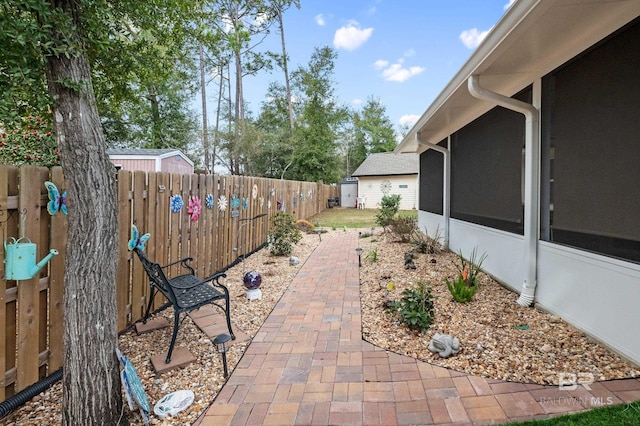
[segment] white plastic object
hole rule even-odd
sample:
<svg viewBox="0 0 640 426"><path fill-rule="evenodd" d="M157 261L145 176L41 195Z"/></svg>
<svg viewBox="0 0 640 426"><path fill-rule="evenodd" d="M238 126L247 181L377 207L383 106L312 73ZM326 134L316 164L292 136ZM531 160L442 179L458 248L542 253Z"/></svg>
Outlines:
<svg viewBox="0 0 640 426"><path fill-rule="evenodd" d="M154 413L161 418L165 418L169 415L173 416L186 408L194 402L194 393L190 390L179 390L169 394L160 399L154 406Z"/></svg>

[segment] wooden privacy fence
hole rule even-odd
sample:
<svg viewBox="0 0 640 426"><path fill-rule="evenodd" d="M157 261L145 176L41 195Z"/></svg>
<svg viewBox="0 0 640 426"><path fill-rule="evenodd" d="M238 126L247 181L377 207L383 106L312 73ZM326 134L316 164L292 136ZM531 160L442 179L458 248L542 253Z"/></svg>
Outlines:
<svg viewBox="0 0 640 426"><path fill-rule="evenodd" d="M151 233L145 247L150 258L162 264L191 255L198 276L207 276L225 268L241 256L252 252L266 242L270 218L282 209L298 219L305 219L323 210L329 197L337 197L337 187L315 183L238 176L190 175L120 171L118 175L118 231L119 235L117 285L118 330L124 330L142 317L149 293L148 281L139 262L134 261L126 246L134 223L142 234ZM5 279L5 247L0 245L0 372L4 372L0 395L0 402L63 366L63 314L64 268L67 237L67 217L60 212L50 216L46 208L49 198L44 182L52 181L60 191L64 191L64 180L60 166L50 169L32 166L13 167L0 165L0 238L4 241L25 236L37 245L37 262L45 257L53 247L60 253L32 279L17 281ZM199 216L189 213L189 204L201 206ZM154 302L157 308L164 302L159 296Z"/></svg>

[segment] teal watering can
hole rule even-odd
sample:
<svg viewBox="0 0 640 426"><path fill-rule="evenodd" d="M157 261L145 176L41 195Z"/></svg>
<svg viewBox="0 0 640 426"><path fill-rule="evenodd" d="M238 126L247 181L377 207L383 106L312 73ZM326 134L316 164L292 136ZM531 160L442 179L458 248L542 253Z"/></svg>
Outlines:
<svg viewBox="0 0 640 426"><path fill-rule="evenodd" d="M36 264L36 257L37 245L27 238L28 242L20 242L23 238L17 239L13 238L10 243L4 242L5 252L5 276L7 280L25 280L33 278L50 260L53 256L59 254L58 250L52 249L46 257Z"/></svg>

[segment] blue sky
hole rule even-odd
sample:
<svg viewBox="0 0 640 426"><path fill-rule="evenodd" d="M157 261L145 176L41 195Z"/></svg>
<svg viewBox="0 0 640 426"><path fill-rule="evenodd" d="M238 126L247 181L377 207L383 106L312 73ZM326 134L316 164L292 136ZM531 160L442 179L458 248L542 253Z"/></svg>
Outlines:
<svg viewBox="0 0 640 426"><path fill-rule="evenodd" d="M484 36L498 21L505 12L511 0L301 0L301 9L288 9L284 16L284 24L290 70L307 65L315 46L329 46L337 50L338 57L335 63L335 81L336 95L340 102L358 110L368 97L378 98L386 107L388 117L394 125L405 123L411 126L426 109L467 60ZM254 116L258 113L270 81L284 81L282 70L278 70L268 74L264 73L257 77L247 77L243 80L245 97ZM280 52L280 35L273 32L262 47L266 49ZM209 86L209 93L214 93L214 85ZM209 111L214 111L213 104Z"/></svg>

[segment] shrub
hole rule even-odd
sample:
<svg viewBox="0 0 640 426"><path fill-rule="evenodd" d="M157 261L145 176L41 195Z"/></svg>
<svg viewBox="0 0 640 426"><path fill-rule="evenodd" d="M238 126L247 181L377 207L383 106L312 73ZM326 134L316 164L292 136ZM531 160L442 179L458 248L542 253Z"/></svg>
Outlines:
<svg viewBox="0 0 640 426"><path fill-rule="evenodd" d="M425 232L423 233L417 229L411 234L410 238L410 242L413 247L414 251L425 254L437 254L442 251L442 247L440 243L441 233L439 228L436 229L434 236L429 236L427 229L425 227Z"/></svg>
<svg viewBox="0 0 640 426"><path fill-rule="evenodd" d="M24 121L20 127L6 130L0 134L0 163L5 164L19 166L25 164L30 164L49 167L60 164L56 140L53 134L52 126L47 120L37 117L29 116Z"/></svg>
<svg viewBox="0 0 640 426"><path fill-rule="evenodd" d="M434 297L431 293L431 289L426 282L419 281L417 287L405 289L401 294L400 300L392 302L389 305L399 314L401 319L409 328L418 330L423 333L426 332L432 323L435 312L433 299Z"/></svg>
<svg viewBox="0 0 640 426"><path fill-rule="evenodd" d="M410 216L402 216L393 218L389 221L388 228L393 238L401 242L405 243L410 241L412 234L418 230L417 225L417 218Z"/></svg>
<svg viewBox="0 0 640 426"><path fill-rule="evenodd" d="M268 238L268 244L270 249L270 253L276 256L284 256L289 255L292 251L293 245L300 241L302 235L300 231L295 225L295 221L293 216L284 212L278 212L271 218L271 229Z"/></svg>
<svg viewBox="0 0 640 426"><path fill-rule="evenodd" d="M397 194L391 195L384 195L381 201L380 207L376 213L376 224L384 228L388 225L390 221L397 213L399 209L400 199L401 201L401 195Z"/></svg>

